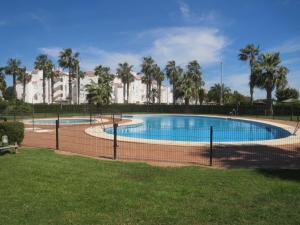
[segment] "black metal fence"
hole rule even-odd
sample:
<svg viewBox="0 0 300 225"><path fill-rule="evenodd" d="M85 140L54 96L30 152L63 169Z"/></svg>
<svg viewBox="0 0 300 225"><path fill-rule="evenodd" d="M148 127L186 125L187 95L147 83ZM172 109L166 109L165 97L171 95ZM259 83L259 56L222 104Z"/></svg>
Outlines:
<svg viewBox="0 0 300 225"><path fill-rule="evenodd" d="M23 145L28 146L53 148L63 152L79 154L107 159L154 162L165 163L190 164L220 167L249 167L272 168L300 168L300 135L296 122L276 121L281 128L277 128L270 125L267 130L257 126L242 128L244 127L231 127L209 126L209 124L198 126L191 124L177 124L176 126L168 124L153 124L153 126L144 126L134 124L128 125L132 119L131 117L125 117L120 114L86 114L75 117L87 120L82 124L66 124L66 120L74 118L61 114L51 118L52 123L48 124L40 124L41 119L37 119L26 125L25 139ZM49 121L49 116L41 120ZM130 128L131 134L127 135Z"/></svg>

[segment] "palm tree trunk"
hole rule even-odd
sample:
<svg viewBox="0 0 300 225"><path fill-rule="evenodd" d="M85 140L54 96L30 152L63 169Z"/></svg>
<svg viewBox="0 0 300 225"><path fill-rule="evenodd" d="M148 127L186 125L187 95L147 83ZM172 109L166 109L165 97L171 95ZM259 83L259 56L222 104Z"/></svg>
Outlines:
<svg viewBox="0 0 300 225"><path fill-rule="evenodd" d="M253 102L253 96L254 90L253 92L253 87L250 87L250 100L252 104Z"/></svg>
<svg viewBox="0 0 300 225"><path fill-rule="evenodd" d="M26 88L26 79L24 79L23 82L23 97L22 95L23 102L25 102L25 98Z"/></svg>
<svg viewBox="0 0 300 225"><path fill-rule="evenodd" d="M267 114L271 114L271 115L273 114L272 99L272 89L267 89L267 110L268 110Z"/></svg>
<svg viewBox="0 0 300 225"><path fill-rule="evenodd" d="M189 98L185 98L185 105L189 105Z"/></svg>
<svg viewBox="0 0 300 225"><path fill-rule="evenodd" d="M54 80L52 76L51 78L51 103L55 102L54 101Z"/></svg>
<svg viewBox="0 0 300 225"><path fill-rule="evenodd" d="M16 88L16 74L13 74L13 87L14 97L16 98L17 97Z"/></svg>
<svg viewBox="0 0 300 225"><path fill-rule="evenodd" d="M129 103L129 85L130 85L128 81L127 83L127 103Z"/></svg>
<svg viewBox="0 0 300 225"><path fill-rule="evenodd" d="M158 93L159 91L158 95L158 100L160 105L161 103L161 82L159 82L159 87L158 90L159 88Z"/></svg>
<svg viewBox="0 0 300 225"><path fill-rule="evenodd" d="M43 90L43 104L45 104L45 72L43 69L43 78L42 85L43 87L42 86Z"/></svg>
<svg viewBox="0 0 300 225"><path fill-rule="evenodd" d="M126 85L127 84L123 83L123 103L126 103L125 95L126 91Z"/></svg>
<svg viewBox="0 0 300 225"><path fill-rule="evenodd" d="M173 84L173 105L177 104L176 103L176 98L175 93L176 87L174 83Z"/></svg>
<svg viewBox="0 0 300 225"><path fill-rule="evenodd" d="M72 86L71 71L72 71L69 67L69 104L72 104Z"/></svg>
<svg viewBox="0 0 300 225"><path fill-rule="evenodd" d="M78 77L77 84L77 103L80 104L80 77Z"/></svg>

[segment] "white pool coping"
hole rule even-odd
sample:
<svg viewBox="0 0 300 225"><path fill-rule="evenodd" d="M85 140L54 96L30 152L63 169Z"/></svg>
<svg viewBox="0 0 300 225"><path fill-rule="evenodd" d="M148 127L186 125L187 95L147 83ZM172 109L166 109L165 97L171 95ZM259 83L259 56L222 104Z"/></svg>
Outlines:
<svg viewBox="0 0 300 225"><path fill-rule="evenodd" d="M287 125L269 121L262 121L262 120L246 118L234 116L234 117L225 116L205 115L183 114L138 114L129 116L164 116L168 115L179 116L190 116L209 117L213 118L234 119L261 123L270 125L281 128L289 132L291 135L287 137L283 138L267 140L251 141L227 142L213 142L219 145L224 145L231 146L229 145L240 146L259 145L270 146L274 146L292 144L300 144L300 130L297 131L295 135L293 135L295 127ZM118 135L118 141L137 143L152 144L166 145L183 146L208 146L211 144L208 142L196 142L182 141L160 140L150 139L134 138ZM84 132L89 135L100 138L111 140L114 138L112 134L105 132L104 128L110 128L114 125L109 124L104 126L95 126L87 128ZM137 119L125 118L131 120L129 121L118 125L120 126L137 125L143 123L143 120Z"/></svg>
<svg viewBox="0 0 300 225"><path fill-rule="evenodd" d="M48 118L38 118L34 119L34 121L52 120L57 120L57 117L50 117ZM89 122L85 122L87 123L79 123L61 124L59 124L63 126L78 125L86 125L91 123ZM101 118L93 118L93 120L96 120L96 123L105 123L109 121L108 119L104 119L104 117L101 121ZM88 119L90 118L84 117L60 117L60 119ZM25 125L33 125L32 120L33 122L33 119L26 119L22 121ZM54 124L33 124L36 126L52 126L56 124Z"/></svg>

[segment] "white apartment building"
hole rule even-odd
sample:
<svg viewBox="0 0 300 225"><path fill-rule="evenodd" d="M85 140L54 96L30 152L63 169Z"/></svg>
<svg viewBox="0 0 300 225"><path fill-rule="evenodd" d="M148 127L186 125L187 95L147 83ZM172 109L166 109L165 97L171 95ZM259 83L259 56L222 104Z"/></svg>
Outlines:
<svg viewBox="0 0 300 225"><path fill-rule="evenodd" d="M69 91L68 74L64 73L59 77L54 79L53 92L53 102L52 97L51 83L50 79L46 79L45 84L45 101L47 104L56 103L61 103L68 102ZM26 86L25 102L32 103L43 103L43 75L42 71L35 70L31 72L32 78L30 82ZM97 76L95 76L93 71L87 71L84 78L80 79L80 95L78 101L78 83L76 78L72 80L72 104L81 103L87 103L86 95L87 97L86 85L91 83L92 81L97 82ZM142 104L146 103L146 85L141 82L142 75L137 73L133 72L135 80L130 84L129 89L129 103ZM124 103L123 94L123 85L120 79L115 77L112 83L112 103ZM162 85L161 90L161 103L170 104L172 103L172 95L171 88L168 86ZM22 99L23 91L23 83L18 82L16 87L18 99ZM157 87L156 82L153 82L153 87ZM156 98L156 102L158 101Z"/></svg>

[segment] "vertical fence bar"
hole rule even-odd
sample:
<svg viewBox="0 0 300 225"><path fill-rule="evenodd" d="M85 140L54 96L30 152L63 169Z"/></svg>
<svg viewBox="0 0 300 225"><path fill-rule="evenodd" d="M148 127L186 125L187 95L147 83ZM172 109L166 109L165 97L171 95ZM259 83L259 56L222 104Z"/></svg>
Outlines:
<svg viewBox="0 0 300 225"><path fill-rule="evenodd" d="M92 110L90 108L90 126L92 123Z"/></svg>
<svg viewBox="0 0 300 225"><path fill-rule="evenodd" d="M211 125L210 130L210 166L212 166L213 152L213 128Z"/></svg>
<svg viewBox="0 0 300 225"><path fill-rule="evenodd" d="M56 150L60 149L59 148L59 120L56 120Z"/></svg>
<svg viewBox="0 0 300 225"><path fill-rule="evenodd" d="M113 145L113 159L116 160L117 156L117 129L118 125L119 124L115 123L114 122L113 127L114 140Z"/></svg>

